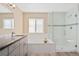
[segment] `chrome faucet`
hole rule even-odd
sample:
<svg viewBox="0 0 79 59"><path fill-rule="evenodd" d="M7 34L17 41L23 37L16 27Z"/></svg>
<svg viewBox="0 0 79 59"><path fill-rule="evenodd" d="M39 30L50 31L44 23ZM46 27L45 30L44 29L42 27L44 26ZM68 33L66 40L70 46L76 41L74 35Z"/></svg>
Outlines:
<svg viewBox="0 0 79 59"><path fill-rule="evenodd" d="M12 32L11 35L11 37L13 37L15 33L16 32Z"/></svg>

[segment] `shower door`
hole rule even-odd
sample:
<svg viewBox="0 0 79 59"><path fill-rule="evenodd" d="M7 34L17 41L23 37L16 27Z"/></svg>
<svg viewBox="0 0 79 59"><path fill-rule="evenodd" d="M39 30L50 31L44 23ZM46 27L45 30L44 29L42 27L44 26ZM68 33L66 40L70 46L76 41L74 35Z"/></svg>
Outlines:
<svg viewBox="0 0 79 59"><path fill-rule="evenodd" d="M71 26L66 26L65 29L65 50L68 52L76 51L77 47L77 38L76 35L77 37L76 32L77 28L76 30L76 25L69 25Z"/></svg>
<svg viewBox="0 0 79 59"><path fill-rule="evenodd" d="M78 47L77 42L77 24L78 26L77 21L77 13L73 10L71 11L67 14L66 13L65 26L65 47L66 45L65 50L70 52L74 51L72 52L77 51L77 45Z"/></svg>

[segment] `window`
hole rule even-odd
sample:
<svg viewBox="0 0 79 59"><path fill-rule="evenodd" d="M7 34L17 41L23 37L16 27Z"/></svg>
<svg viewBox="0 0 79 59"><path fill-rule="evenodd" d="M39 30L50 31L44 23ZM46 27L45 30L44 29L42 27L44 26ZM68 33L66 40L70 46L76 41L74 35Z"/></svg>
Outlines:
<svg viewBox="0 0 79 59"><path fill-rule="evenodd" d="M29 21L29 33L43 33L43 27L44 25L43 24L44 20L39 18L30 18Z"/></svg>
<svg viewBox="0 0 79 59"><path fill-rule="evenodd" d="M35 31L35 19L29 19L29 31L30 33L34 33Z"/></svg>
<svg viewBox="0 0 79 59"><path fill-rule="evenodd" d="M3 28L6 29L14 29L14 19L4 19L3 22Z"/></svg>

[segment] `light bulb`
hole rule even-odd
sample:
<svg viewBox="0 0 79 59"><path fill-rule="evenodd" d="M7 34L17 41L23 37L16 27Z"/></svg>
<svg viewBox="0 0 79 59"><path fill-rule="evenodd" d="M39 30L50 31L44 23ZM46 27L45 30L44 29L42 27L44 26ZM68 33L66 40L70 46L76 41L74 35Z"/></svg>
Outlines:
<svg viewBox="0 0 79 59"><path fill-rule="evenodd" d="M14 3L12 6L14 9L16 7Z"/></svg>
<svg viewBox="0 0 79 59"><path fill-rule="evenodd" d="M9 6L12 6L10 7L15 8L17 6L15 4L11 3L9 3Z"/></svg>

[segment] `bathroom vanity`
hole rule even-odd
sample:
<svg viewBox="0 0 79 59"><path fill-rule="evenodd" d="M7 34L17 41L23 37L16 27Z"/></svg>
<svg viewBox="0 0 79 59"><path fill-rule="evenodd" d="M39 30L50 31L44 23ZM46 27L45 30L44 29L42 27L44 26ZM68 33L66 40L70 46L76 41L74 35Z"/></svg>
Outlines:
<svg viewBox="0 0 79 59"><path fill-rule="evenodd" d="M0 38L0 56L23 56L27 54L27 39L25 35L17 35L13 37L8 38L10 37L5 38L4 36L4 38Z"/></svg>

